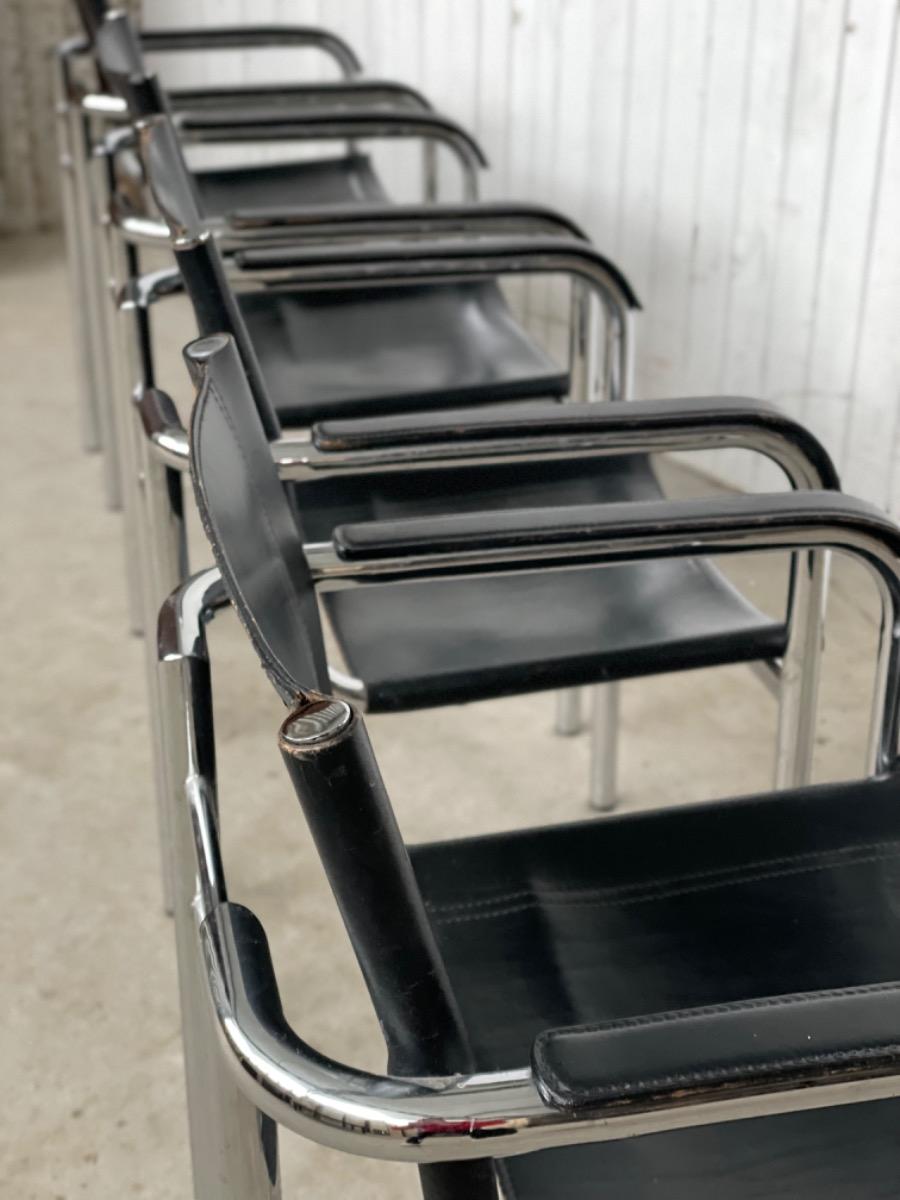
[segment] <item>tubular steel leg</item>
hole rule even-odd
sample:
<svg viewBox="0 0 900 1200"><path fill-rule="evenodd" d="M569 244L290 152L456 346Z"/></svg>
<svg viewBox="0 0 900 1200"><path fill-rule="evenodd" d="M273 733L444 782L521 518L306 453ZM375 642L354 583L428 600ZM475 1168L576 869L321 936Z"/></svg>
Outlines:
<svg viewBox="0 0 900 1200"><path fill-rule="evenodd" d="M119 307L119 296L127 275L124 250L117 232L107 221L101 231L101 246L103 257L103 272L109 286L104 311L111 392L112 427L115 439L122 511L125 569L129 609L129 627L133 633L140 634L145 627L142 571L139 550L138 515L138 468L135 444L135 424L131 400L140 377L124 343L123 314Z"/></svg>
<svg viewBox="0 0 900 1200"><path fill-rule="evenodd" d="M75 151L71 137L72 116L67 96L68 83L66 64L59 54L55 59L54 87L60 186L69 283L70 305L75 332L75 351L78 377L79 411L83 448L90 453L101 448L96 398L96 389L91 367L88 303L85 291L85 274L84 249L81 237L73 156Z"/></svg>
<svg viewBox="0 0 900 1200"><path fill-rule="evenodd" d="M106 298L102 283L98 259L95 199L89 176L90 170L91 136L80 113L73 126L79 129L78 144L74 149L72 160L79 199L80 237L84 251L85 273L85 316L89 332L91 371L96 395L99 428L104 456L104 481L108 507L116 511L121 505L117 458L115 451L110 398L110 385L106 355L103 308Z"/></svg>
<svg viewBox="0 0 900 1200"><path fill-rule="evenodd" d="M617 779L620 696L620 683L614 682L595 686L592 691L590 786L590 806L596 810L607 812L614 810L618 802L616 789Z"/></svg>
<svg viewBox="0 0 900 1200"><path fill-rule="evenodd" d="M558 691L556 695L556 704L555 731L558 736L574 736L581 732L584 727L582 711L582 688L571 688Z"/></svg>
<svg viewBox="0 0 900 1200"><path fill-rule="evenodd" d="M198 777L196 755L200 739L207 741L211 759L212 720L208 662L203 658L184 654L159 663L158 696L164 721L173 878L174 919L193 1180L193 1200L280 1200L280 1187L276 1123L256 1109L244 1096L225 1065L209 999L197 928L211 899L198 892L193 823L197 816L196 793L204 785ZM215 812L214 798L208 796L207 811Z"/></svg>
<svg viewBox="0 0 900 1200"><path fill-rule="evenodd" d="M788 621L788 644L783 658L776 749L775 788L803 787L810 782L815 740L817 705L823 644L825 609L830 553L822 550L801 552L793 556L791 591Z"/></svg>
<svg viewBox="0 0 900 1200"><path fill-rule="evenodd" d="M591 315L591 294L582 282L574 280L572 284L571 303L569 371L570 380L569 397L570 402L589 402L593 399L592 378ZM584 729L582 713L582 689L573 688L557 692L556 699L555 733L560 736L575 736Z"/></svg>
<svg viewBox="0 0 900 1200"><path fill-rule="evenodd" d="M155 616L163 599L183 581L186 575L186 553L182 511L181 479L176 473L157 461L150 448L146 446L142 474L144 509L144 534L141 539L143 568L145 628L149 635L156 625ZM155 638L145 635L147 662L148 707L155 771L164 910L169 914L173 912L174 886L172 875L171 838L166 771L167 749L165 727L159 716L165 713L165 699L158 694Z"/></svg>
<svg viewBox="0 0 900 1200"><path fill-rule="evenodd" d="M439 172L437 150L437 143L427 138L423 143L422 151L423 155L423 197L425 202L432 203L437 201L439 194Z"/></svg>

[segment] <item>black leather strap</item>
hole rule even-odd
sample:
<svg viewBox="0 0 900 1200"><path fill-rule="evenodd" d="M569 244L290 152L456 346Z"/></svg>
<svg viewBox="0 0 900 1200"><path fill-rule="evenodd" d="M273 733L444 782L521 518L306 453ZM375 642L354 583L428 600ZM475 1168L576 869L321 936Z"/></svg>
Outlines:
<svg viewBox="0 0 900 1200"><path fill-rule="evenodd" d="M239 112L230 108L223 112L197 110L181 114L181 128L186 132L203 131L209 134L223 127L226 132L252 129L254 136L283 138L342 137L381 137L387 135L411 136L446 135L465 143L481 167L488 167L488 161L482 149L472 136L458 123L431 110L374 109L362 107L351 111L345 106L313 108L305 104L294 109L282 104L269 108L255 107Z"/></svg>
<svg viewBox="0 0 900 1200"><path fill-rule="evenodd" d="M431 111L431 102L418 90L406 84L368 76L364 79L324 80L316 83L267 84L257 83L224 87L213 85L170 89L169 95L172 102L183 108L196 104L207 104L215 101L243 103L267 98L276 103L289 103L294 99L330 97L339 100L346 98L362 104L370 103L369 97L383 103L383 97L389 97L400 106L405 102L414 109Z"/></svg>
<svg viewBox="0 0 900 1200"><path fill-rule="evenodd" d="M308 690L329 691L328 671L315 594L297 526L285 492L278 479L264 431L250 395L247 378L234 340L218 335L192 343L184 353L199 393L193 410L190 431L191 471L199 512L232 601L274 686L289 702Z"/></svg>
<svg viewBox="0 0 900 1200"><path fill-rule="evenodd" d="M521 272L542 270L566 273L585 267L598 268L615 282L631 308L640 308L636 294L627 279L615 264L588 245L571 238L521 236L472 239L456 238L389 241L349 246L272 247L237 251L234 263L245 271L300 268L309 279L320 278L325 282L361 284L377 280L380 272L390 275L399 262L411 276L415 273L425 277L441 272L466 271L489 274L503 274L505 262L511 269Z"/></svg>
<svg viewBox="0 0 900 1200"><path fill-rule="evenodd" d="M384 521L339 526L334 532L334 545L339 556L349 561L523 548L527 549L631 539L677 532L683 536L687 553L693 535L733 532L738 528L748 532L789 528L797 531L827 526L852 534L857 531L879 536L894 554L900 554L900 531L883 513L867 503L833 492L811 491L771 495L744 495L695 500L576 506L561 508L496 511L455 516Z"/></svg>
<svg viewBox="0 0 900 1200"><path fill-rule="evenodd" d="M319 451L360 451L395 446L486 441L516 437L531 438L573 434L705 431L726 428L744 428L760 431L770 431L794 443L815 467L824 488L839 489L837 472L826 450L808 430L766 402L736 397L707 397L635 402L611 405L562 405L552 402L534 402L463 410L320 422L313 426L312 438Z"/></svg>
<svg viewBox="0 0 900 1200"><path fill-rule="evenodd" d="M399 204L344 204L309 206L281 211L264 208L256 210L246 209L229 214L228 221L236 228L285 224L298 231L323 225L345 233L367 231L370 226L377 231L399 226L403 232L469 232L476 223L479 229L518 220L546 226L541 233L563 234L584 241L589 241L586 233L570 218L545 206L504 202L473 203Z"/></svg>
<svg viewBox="0 0 900 1200"><path fill-rule="evenodd" d="M201 27L142 31L141 38L144 48L150 52L162 52L295 47L313 46L337 52L358 71L363 66L351 46L337 35L317 27L293 25L240 26L209 28Z"/></svg>
<svg viewBox="0 0 900 1200"><path fill-rule="evenodd" d="M540 1093L553 1107L574 1110L666 1093L714 1091L738 1085L798 1085L900 1062L900 983L892 982L867 986L765 998L638 1017L595 1025L545 1031L537 1036L533 1048L533 1070Z"/></svg>

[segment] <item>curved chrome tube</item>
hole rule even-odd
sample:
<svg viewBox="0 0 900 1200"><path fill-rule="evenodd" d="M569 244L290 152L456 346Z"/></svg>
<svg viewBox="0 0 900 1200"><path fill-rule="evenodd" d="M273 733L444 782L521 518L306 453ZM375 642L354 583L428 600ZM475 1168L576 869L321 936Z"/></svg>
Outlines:
<svg viewBox="0 0 900 1200"><path fill-rule="evenodd" d="M291 25L264 25L184 29L142 30L141 43L146 52L159 53L206 50L282 48L313 48L320 49L334 59L346 79L361 73L362 64L352 47L338 35L322 28Z"/></svg>
<svg viewBox="0 0 900 1200"><path fill-rule="evenodd" d="M529 1069L422 1080L371 1075L325 1058L299 1039L283 1017L264 929L250 909L221 902L201 921L200 939L220 1040L241 1090L260 1111L302 1136L340 1150L374 1158L421 1163L510 1156L583 1143L616 1140L686 1127L899 1096L900 1082L896 1068L885 1068L884 1076L841 1080L783 1092L737 1095L732 1091L714 1099L684 1096L680 1101L629 1103L574 1115L547 1106L538 1092Z"/></svg>
<svg viewBox="0 0 900 1200"><path fill-rule="evenodd" d="M375 139L413 139L446 146L457 159L463 174L465 200L477 200L479 170L487 165L479 146L462 128L431 113L397 109L379 122L374 109L363 118L354 116L349 110L326 120L305 119L301 113L293 122L268 122L261 118L258 122L221 126L213 124L203 125L196 119L192 121L187 114L175 114L175 124L187 141L197 144L236 144L245 142L370 140Z"/></svg>
<svg viewBox="0 0 900 1200"><path fill-rule="evenodd" d="M830 483L798 443L787 436L755 425L725 420L719 425L706 428L664 431L651 429L610 430L587 433L548 433L538 436L514 436L479 440L476 430L471 437L362 450L320 450L310 437L287 434L272 445L282 479L296 481L330 475L376 474L381 472L431 470L437 467L609 457L630 453L656 453L740 448L758 453L778 465L793 488L800 490L819 490Z"/></svg>

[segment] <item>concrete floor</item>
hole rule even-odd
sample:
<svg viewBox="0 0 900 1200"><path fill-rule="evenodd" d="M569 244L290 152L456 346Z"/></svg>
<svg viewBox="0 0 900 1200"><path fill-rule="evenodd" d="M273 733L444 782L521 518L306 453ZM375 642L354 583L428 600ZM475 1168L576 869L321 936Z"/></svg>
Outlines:
<svg viewBox="0 0 900 1200"><path fill-rule="evenodd" d="M99 459L80 452L69 316L59 243L51 238L0 241L0 360L2 367L3 604L2 839L7 864L0 880L0 962L5 1000L0 1052L7 1086L0 1140L0 1196L14 1200L187 1198L190 1194L171 925L161 912L139 641L127 635L119 518L102 507ZM290 1018L314 1046L371 1069L383 1067L378 1030L277 753L275 735L282 712L234 621L223 617L213 634L223 822L232 897L255 908L268 928ZM539 696L369 722L405 836L414 841L584 816L587 741L552 737L550 698ZM746 667L636 682L624 688L623 806L681 803L765 788L770 775L774 702ZM820 778L850 778L860 770L872 673L873 598L858 571L839 561L834 574L815 774ZM382 1198L418 1195L414 1171L353 1159L283 1136L284 1195ZM736 577L760 603L778 606L784 565L761 556L735 566ZM697 479L670 465L665 476L677 490L697 491ZM190 329L173 316L175 340L188 341Z"/></svg>

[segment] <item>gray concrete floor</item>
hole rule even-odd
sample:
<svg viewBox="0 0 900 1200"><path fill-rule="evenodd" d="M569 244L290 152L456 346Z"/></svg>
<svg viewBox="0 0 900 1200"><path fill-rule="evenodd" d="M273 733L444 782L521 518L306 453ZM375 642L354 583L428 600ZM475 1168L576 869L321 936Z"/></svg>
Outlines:
<svg viewBox="0 0 900 1200"><path fill-rule="evenodd" d="M5 860L0 887L0 957L5 1011L0 1044L6 1094L0 1140L0 1196L18 1200L185 1198L190 1194L171 926L161 910L139 641L127 635L119 518L102 507L99 459L80 452L70 323L59 243L51 238L0 241L0 360L2 364L3 616L0 833ZM320 1049L374 1070L382 1067L378 1031L275 747L280 708L234 622L224 617L213 632L223 822L232 897L254 907L269 929L290 1019ZM586 740L552 737L550 697L532 697L370 721L371 734L406 837L413 841L585 816ZM771 773L774 702L746 667L634 682L624 689L622 789L624 808L688 802L765 788ZM816 770L818 778L848 778L860 771L872 675L874 599L860 573L843 561L834 570ZM404 1168L346 1158L285 1135L282 1146L285 1196L401 1197L417 1195L415 1174ZM775 610L783 593L783 564L760 556L729 567L749 593ZM671 463L663 468L673 489L689 493L710 487ZM173 341L187 341L191 330L173 308Z"/></svg>

